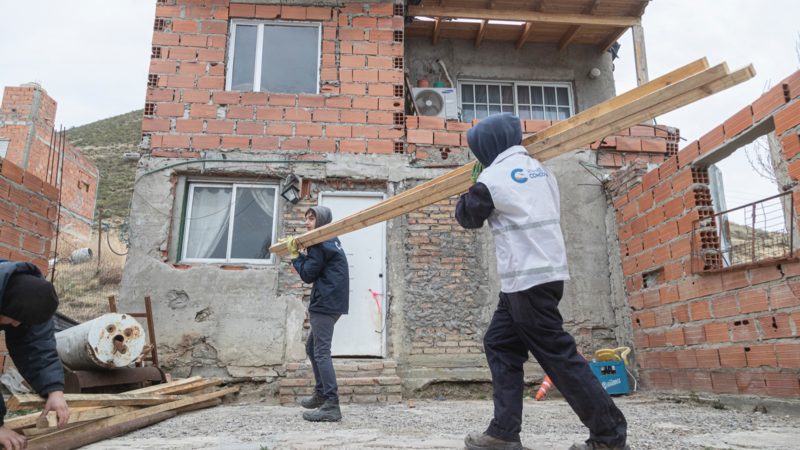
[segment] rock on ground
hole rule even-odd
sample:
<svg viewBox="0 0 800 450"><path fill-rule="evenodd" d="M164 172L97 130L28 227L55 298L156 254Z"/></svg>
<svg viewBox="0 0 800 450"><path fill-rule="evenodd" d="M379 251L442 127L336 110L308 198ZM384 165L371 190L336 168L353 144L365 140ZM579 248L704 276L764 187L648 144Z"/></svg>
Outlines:
<svg viewBox="0 0 800 450"><path fill-rule="evenodd" d="M484 430L492 414L491 401L412 401L392 405L343 405L343 422L315 424L302 420L300 407L267 406L262 403L226 405L185 414L127 435L88 446L86 450L181 449L271 450L276 449L310 450L321 449L461 449L466 432ZM614 399L628 419L629 443L632 449L779 449L800 448L800 417L717 409L704 405L667 401L641 394ZM522 441L526 447L534 450L567 449L572 442L586 439L588 432L562 399L550 399L540 402L525 400Z"/></svg>

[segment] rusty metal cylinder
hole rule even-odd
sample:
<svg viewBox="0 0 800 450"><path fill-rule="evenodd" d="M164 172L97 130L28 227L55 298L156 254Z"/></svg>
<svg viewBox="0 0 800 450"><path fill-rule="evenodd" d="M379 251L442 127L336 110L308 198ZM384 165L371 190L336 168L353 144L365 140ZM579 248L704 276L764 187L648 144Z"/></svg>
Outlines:
<svg viewBox="0 0 800 450"><path fill-rule="evenodd" d="M60 332L56 333L57 347L58 354L64 364L72 370L85 370L110 369L130 366L140 356L146 343L146 335L144 329L134 318L126 314L110 313Z"/></svg>

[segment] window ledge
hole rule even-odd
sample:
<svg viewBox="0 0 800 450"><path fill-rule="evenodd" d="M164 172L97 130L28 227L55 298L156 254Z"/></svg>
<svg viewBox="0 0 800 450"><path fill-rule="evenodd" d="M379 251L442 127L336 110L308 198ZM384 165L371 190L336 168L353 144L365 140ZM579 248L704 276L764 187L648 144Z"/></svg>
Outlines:
<svg viewBox="0 0 800 450"><path fill-rule="evenodd" d="M716 274L732 272L757 268L783 263L796 262L800 261L800 258L795 256L789 256L785 257L780 257L767 259L751 263L741 264L729 267L696 272L697 275Z"/></svg>

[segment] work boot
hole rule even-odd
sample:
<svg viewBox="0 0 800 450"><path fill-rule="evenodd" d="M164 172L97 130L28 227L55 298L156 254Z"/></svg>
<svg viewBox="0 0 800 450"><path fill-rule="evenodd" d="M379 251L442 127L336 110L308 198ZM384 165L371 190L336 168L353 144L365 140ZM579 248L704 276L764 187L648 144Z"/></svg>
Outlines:
<svg viewBox="0 0 800 450"><path fill-rule="evenodd" d="M600 442L594 441L590 439L584 442L579 443L575 443L567 450L630 450L630 446L626 445L624 447L620 446L613 446Z"/></svg>
<svg viewBox="0 0 800 450"><path fill-rule="evenodd" d="M302 399L300 403L303 408L310 409L316 409L323 405L325 401L325 397L322 396L319 392L315 391L313 395L309 397Z"/></svg>
<svg viewBox="0 0 800 450"><path fill-rule="evenodd" d="M468 434L465 439L466 450L522 450L523 448L520 442L507 441L493 437L485 433L472 432Z"/></svg>
<svg viewBox="0 0 800 450"><path fill-rule="evenodd" d="M303 418L308 421L315 422L333 422L340 421L342 417L339 405L338 400L326 399L322 405L319 408L312 411L307 411L303 413Z"/></svg>

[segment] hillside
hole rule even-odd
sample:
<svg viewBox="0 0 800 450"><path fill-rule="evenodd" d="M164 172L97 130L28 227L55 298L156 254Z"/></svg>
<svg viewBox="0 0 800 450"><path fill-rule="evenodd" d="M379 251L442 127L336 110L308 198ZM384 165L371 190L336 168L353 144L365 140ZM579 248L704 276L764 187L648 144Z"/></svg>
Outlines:
<svg viewBox="0 0 800 450"><path fill-rule="evenodd" d="M98 208L102 208L104 217L118 223L127 218L136 166L136 162L123 160L122 155L126 152L136 152L140 141L141 131L142 109L66 130L68 139L74 145L80 148L82 152L96 164L100 173L100 179L98 193Z"/></svg>

